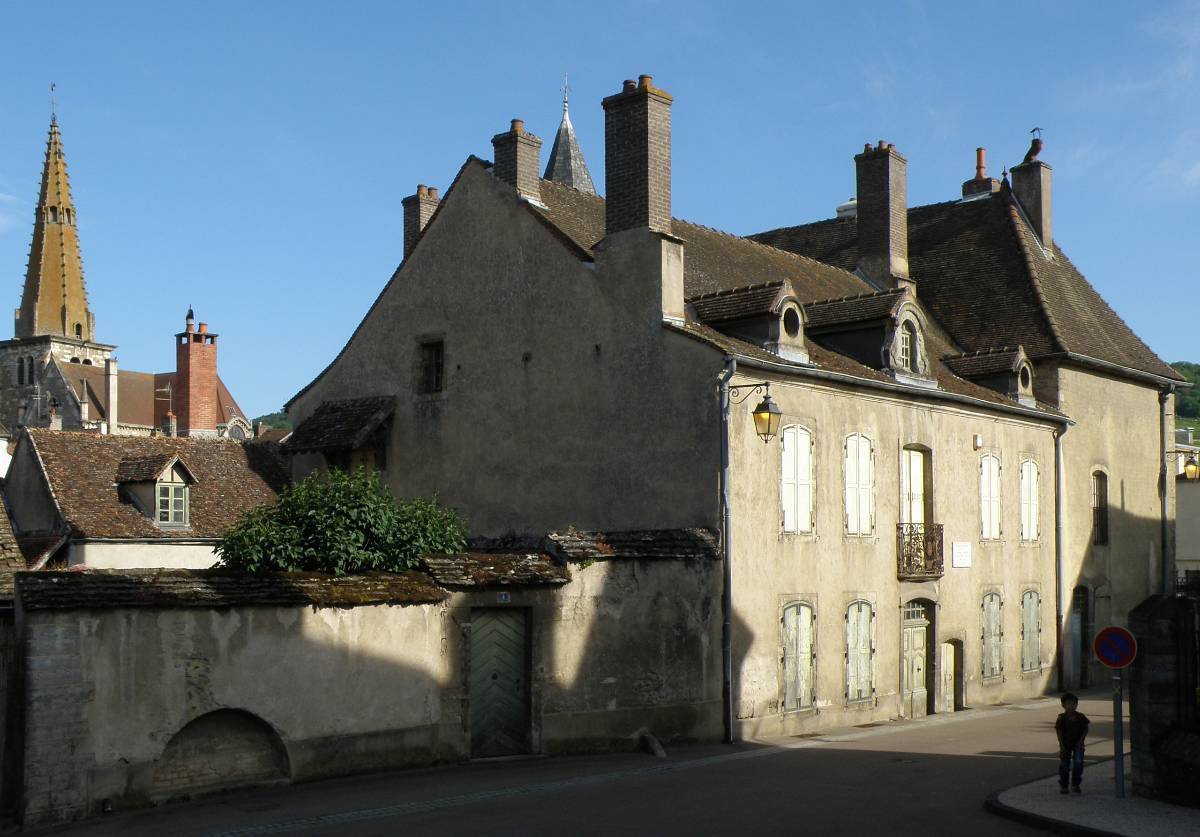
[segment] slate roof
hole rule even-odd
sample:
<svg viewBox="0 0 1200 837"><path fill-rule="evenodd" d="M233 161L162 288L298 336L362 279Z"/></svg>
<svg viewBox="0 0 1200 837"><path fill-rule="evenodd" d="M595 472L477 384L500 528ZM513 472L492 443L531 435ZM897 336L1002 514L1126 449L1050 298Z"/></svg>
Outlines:
<svg viewBox="0 0 1200 837"><path fill-rule="evenodd" d="M421 562L439 585L454 587L533 586L561 586L572 579L566 567L544 553L537 552L517 553L468 552L459 554L436 554L425 556Z"/></svg>
<svg viewBox="0 0 1200 837"><path fill-rule="evenodd" d="M720 558L718 536L714 531L700 528L615 531L611 532L579 532L572 530L547 535L548 551L556 558L563 561L630 560L712 560Z"/></svg>
<svg viewBox="0 0 1200 837"><path fill-rule="evenodd" d="M986 350L945 357L944 361L959 377L970 378L1016 372L1019 368L1023 353L1021 348L1002 347L994 350Z"/></svg>
<svg viewBox="0 0 1200 837"><path fill-rule="evenodd" d="M426 575L415 571L400 574L378 573L350 576L333 576L309 573L283 573L257 576L232 574L221 570L188 570L174 569L126 571L89 569L85 571L45 571L24 573L17 577L16 586L23 607L30 610L61 610L129 608L204 608L246 606L300 606L337 607L379 604L423 604L444 601L448 595L434 586Z"/></svg>
<svg viewBox="0 0 1200 837"><path fill-rule="evenodd" d="M1084 278L1055 243L1047 253L1007 190L985 198L963 202L955 201L912 208L908 212L910 273L916 282L921 303L964 350L981 350L1020 343L1033 360L1068 351L1140 372L1175 380L1184 380L1141 341ZM809 256L849 270L857 265L857 218L840 218L753 235L755 241Z"/></svg>
<svg viewBox="0 0 1200 837"><path fill-rule="evenodd" d="M375 430L392 415L394 408L394 398L390 396L381 396L323 402L316 410L295 429L282 445L287 452L295 452L315 450L353 450L364 444Z"/></svg>
<svg viewBox="0 0 1200 837"><path fill-rule="evenodd" d="M862 294L805 305L806 327L811 328L871 321L890 317L899 305L905 295L901 290Z"/></svg>
<svg viewBox="0 0 1200 837"><path fill-rule="evenodd" d="M544 179L557 182L587 194L595 195L595 188L570 120L566 102L564 101L563 116L553 144L544 174Z"/></svg>
<svg viewBox="0 0 1200 837"><path fill-rule="evenodd" d="M269 446L218 439L167 437L116 436L29 428L25 431L33 444L60 511L73 537L83 538L192 539L221 537L244 512L263 504L274 503L287 481L287 470ZM189 490L190 526L183 529L160 529L130 501L116 482L123 461L156 459L178 455L196 480Z"/></svg>
<svg viewBox="0 0 1200 837"><path fill-rule="evenodd" d="M7 510L6 499L3 495L5 490L0 486L0 602L10 602L13 598L13 580L15 572L22 571L27 568L25 557L16 539Z"/></svg>
<svg viewBox="0 0 1200 837"><path fill-rule="evenodd" d="M687 301L693 308L697 319L706 323L718 323L768 315L772 312L776 302L784 291L785 283L780 280L761 284L713 292L693 297Z"/></svg>

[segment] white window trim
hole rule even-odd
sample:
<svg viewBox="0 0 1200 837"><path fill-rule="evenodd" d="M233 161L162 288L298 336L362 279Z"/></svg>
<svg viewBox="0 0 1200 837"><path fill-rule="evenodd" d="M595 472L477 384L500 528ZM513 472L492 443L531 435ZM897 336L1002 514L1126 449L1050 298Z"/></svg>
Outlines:
<svg viewBox="0 0 1200 837"><path fill-rule="evenodd" d="M162 482L156 482L154 496L154 523L161 528L187 528L190 524L190 486L186 483ZM169 516L173 516L174 509L173 505L175 500L174 491L178 491L182 494L183 514L183 520L170 520L164 521L160 519L160 504L162 500L161 493L163 488L170 489L168 496L169 506L168 510Z"/></svg>
<svg viewBox="0 0 1200 837"><path fill-rule="evenodd" d="M1027 458L1021 462L1020 477L1020 499L1021 509L1020 532L1020 541L1030 543L1040 540L1040 521L1039 517L1040 505L1040 468L1035 460Z"/></svg>
<svg viewBox="0 0 1200 837"><path fill-rule="evenodd" d="M807 427L797 424L784 426L781 432L781 475L780 479L781 523L782 532L790 534L812 534L815 529L815 490L814 467L815 443L813 435ZM801 467L801 446L807 441L807 470ZM789 486L791 503L789 508ZM789 480L789 464L791 475Z"/></svg>
<svg viewBox="0 0 1200 837"><path fill-rule="evenodd" d="M1002 517L1001 484L1002 465L999 455L992 453L985 453L979 459L980 489L979 494L980 508L980 540L985 541L1000 541L1003 531L1001 524ZM994 463L994 471L989 467L989 463Z"/></svg>

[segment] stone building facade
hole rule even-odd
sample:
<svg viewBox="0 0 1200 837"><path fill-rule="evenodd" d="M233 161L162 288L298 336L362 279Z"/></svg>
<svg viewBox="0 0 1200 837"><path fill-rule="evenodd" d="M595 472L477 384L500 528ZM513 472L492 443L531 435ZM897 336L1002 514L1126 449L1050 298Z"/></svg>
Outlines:
<svg viewBox="0 0 1200 837"><path fill-rule="evenodd" d="M1174 489L1164 485L1164 427L1182 379L1136 338L1052 241L1049 167L1033 154L1002 183L986 177L982 163L956 199L926 207L907 207L905 158L884 142L854 156L858 199L835 219L741 238L671 216L671 97L646 76L605 100L605 197L538 175L540 142L519 119L493 139L496 163L469 157L432 213L406 225L405 259L332 364L288 403L293 476L333 465L374 464L397 496L434 495L462 510L475 534L497 537L539 531L702 528L722 533L728 630L709 624L706 643L729 641L723 708L701 707L696 727L711 730L720 711L730 736L785 734L1005 701L1088 682L1093 673L1083 650L1100 621L1118 622L1170 574ZM763 445L750 414L766 394L782 415L776 433ZM611 714L608 735L628 734L632 719Z"/></svg>
<svg viewBox="0 0 1200 837"><path fill-rule="evenodd" d="M60 129L55 117L50 127L21 306L15 312L14 338L0 342L0 421L10 427L62 427L120 434L177 433L181 435L249 438L251 430L248 420L216 373L216 338L202 322L198 331L190 308L185 332L176 335L176 370L165 373L143 373L118 369L115 345L97 342L95 317L89 306L78 234L78 225Z"/></svg>

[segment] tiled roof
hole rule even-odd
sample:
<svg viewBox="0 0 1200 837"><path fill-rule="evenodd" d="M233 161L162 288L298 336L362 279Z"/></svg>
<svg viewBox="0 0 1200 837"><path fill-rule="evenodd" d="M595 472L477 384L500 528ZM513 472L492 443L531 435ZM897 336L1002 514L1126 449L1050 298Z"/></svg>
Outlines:
<svg viewBox="0 0 1200 837"><path fill-rule="evenodd" d="M512 553L469 552L460 554L437 554L426 556L421 560L438 585L455 587L526 586L562 585L570 581L570 574L566 567L545 554L540 552Z"/></svg>
<svg viewBox="0 0 1200 837"><path fill-rule="evenodd" d="M118 423L160 428L172 404L165 390L169 386L174 389L175 373L146 373L118 368ZM108 399L103 366L53 361L67 383L82 401L86 400L89 406L89 417L92 421L108 417ZM217 393L218 423L224 423L235 417L246 418L227 388L218 376Z"/></svg>
<svg viewBox="0 0 1200 837"><path fill-rule="evenodd" d="M297 427L283 444L286 451L293 452L316 450L353 450L361 446L379 426L391 416L394 408L394 398L390 396L381 396L323 402L314 412Z"/></svg>
<svg viewBox="0 0 1200 837"><path fill-rule="evenodd" d="M912 208L908 214L910 270L923 305L963 349L978 350L1021 344L1032 359L1066 351L1153 375L1179 380L1180 376L1150 350L1096 292L1056 244L1046 252L1006 191L979 200L955 201ZM801 226L783 228L751 236L756 241L816 258L849 270L857 265L857 221L853 218L839 218Z"/></svg>
<svg viewBox="0 0 1200 837"><path fill-rule="evenodd" d="M997 349L980 351L945 357L943 361L960 377L969 378L1016 372L1023 356L1021 348L1004 347Z"/></svg>
<svg viewBox="0 0 1200 837"><path fill-rule="evenodd" d="M28 429L29 441L33 442L61 512L74 537L184 539L221 537L243 513L259 505L276 502L278 492L288 481L283 464L268 446L217 439L167 437L114 436L89 433ZM185 462L196 481L189 490L190 526L183 529L160 529L128 499L115 483L122 461L156 458L175 455Z"/></svg>
<svg viewBox="0 0 1200 837"><path fill-rule="evenodd" d="M714 292L693 297L686 301L692 306L697 318L702 322L709 323L725 322L770 314L785 286L782 281L772 282Z"/></svg>
<svg viewBox="0 0 1200 837"><path fill-rule="evenodd" d="M811 328L869 321L890 317L906 295L901 291L885 291L876 293L869 293L812 303L804 306L807 327Z"/></svg>
<svg viewBox="0 0 1200 837"><path fill-rule="evenodd" d="M427 576L416 571L398 574L378 573L343 577L306 573L283 573L260 576L236 575L220 570L167 570L122 571L108 570L30 572L18 576L16 586L23 607L30 610L61 610L127 608L205 608L243 606L300 606L333 607L380 604L423 604L443 601L448 596L432 584Z"/></svg>
<svg viewBox="0 0 1200 837"><path fill-rule="evenodd" d="M555 558L564 561L628 560L710 560L719 558L717 534L710 530L698 528L616 531L610 532L579 532L572 530L547 535L549 550Z"/></svg>
<svg viewBox="0 0 1200 837"><path fill-rule="evenodd" d="M5 489L0 486L0 602L11 602L13 595L13 573L27 569L26 560L14 535L6 504L3 496Z"/></svg>
<svg viewBox="0 0 1200 837"><path fill-rule="evenodd" d="M167 467L171 463L178 457L172 453L160 453L149 456L132 457L121 460L118 464L116 479L117 483L153 481L157 479Z"/></svg>

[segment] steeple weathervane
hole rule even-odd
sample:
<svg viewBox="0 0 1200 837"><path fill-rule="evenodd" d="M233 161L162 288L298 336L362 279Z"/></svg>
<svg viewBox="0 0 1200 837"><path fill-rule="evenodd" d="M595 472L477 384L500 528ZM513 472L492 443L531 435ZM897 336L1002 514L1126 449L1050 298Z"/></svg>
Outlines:
<svg viewBox="0 0 1200 837"><path fill-rule="evenodd" d="M50 103L52 124L56 124L56 100L55 96L56 84L51 81L50 88Z"/></svg>
<svg viewBox="0 0 1200 837"><path fill-rule="evenodd" d="M564 73L564 82L562 87L563 97L563 111L565 115L568 111L569 88L568 81L568 76Z"/></svg>

